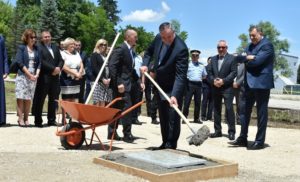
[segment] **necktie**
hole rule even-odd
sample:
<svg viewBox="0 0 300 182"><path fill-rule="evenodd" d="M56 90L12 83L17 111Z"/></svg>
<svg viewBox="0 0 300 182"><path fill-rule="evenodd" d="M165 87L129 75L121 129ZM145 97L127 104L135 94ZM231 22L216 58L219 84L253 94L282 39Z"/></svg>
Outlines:
<svg viewBox="0 0 300 182"><path fill-rule="evenodd" d="M167 45L163 44L163 45L160 52L159 57L159 63L160 65L168 49Z"/></svg>
<svg viewBox="0 0 300 182"><path fill-rule="evenodd" d="M220 71L221 68L224 60L224 56L219 56L218 65L218 70Z"/></svg>

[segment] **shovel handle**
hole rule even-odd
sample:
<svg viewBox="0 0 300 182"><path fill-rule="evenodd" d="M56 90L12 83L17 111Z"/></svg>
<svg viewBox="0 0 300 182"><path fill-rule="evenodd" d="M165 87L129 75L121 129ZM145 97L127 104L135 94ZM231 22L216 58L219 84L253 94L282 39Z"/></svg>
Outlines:
<svg viewBox="0 0 300 182"><path fill-rule="evenodd" d="M165 98L169 103L171 99L170 98L161 88L151 76L146 72L144 72L144 74L152 83L159 91ZM188 122L187 118L185 117L176 105L172 104L171 106L172 106L181 118L182 118L189 128L193 133L193 134L197 134L196 133L192 128Z"/></svg>

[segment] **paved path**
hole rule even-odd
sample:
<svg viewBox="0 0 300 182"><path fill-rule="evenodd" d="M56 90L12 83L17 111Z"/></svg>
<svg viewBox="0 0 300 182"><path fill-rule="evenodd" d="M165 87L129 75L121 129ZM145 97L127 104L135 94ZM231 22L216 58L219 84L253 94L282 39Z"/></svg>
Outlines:
<svg viewBox="0 0 300 182"><path fill-rule="evenodd" d="M126 181L131 182L146 181L142 179L91 163L94 158L107 153L101 150L99 145L93 145L91 148L83 147L79 150L73 150L66 151L61 147L59 138L55 134L57 127L31 128L21 128L16 125L16 118L15 114L8 114L8 122L12 125L9 127L0 128L0 181L20 181L24 182L39 181L87 181L122 182ZM229 141L226 136L215 139L209 139L202 145L198 147L188 145L185 138L192 134L186 125L182 125L182 131L178 146L178 150L183 150L208 157L213 158L236 162L239 164L239 172L238 177L218 179L213 181L293 181L300 181L300 144L299 140L300 136L300 130L275 128L268 128L266 140L268 147L259 151L250 151L245 148L232 148L226 143ZM129 144L119 141L114 143L114 152L124 152L142 150L151 146L159 146L161 142L160 131L159 126L150 124L150 118L146 117L139 117L144 124L140 126L135 124L133 127L133 134L142 138L135 141L135 144ZM96 128L103 142L106 146L109 140L106 140L107 126ZM249 133L249 140L252 141L255 137L256 127L250 126ZM202 125L191 123L192 127L197 130ZM213 127L212 122L205 123L212 131ZM223 133L226 134L227 126L223 124ZM122 127L120 125L118 133L121 135ZM237 134L239 131L239 126L237 126ZM31 123L34 118L30 118Z"/></svg>

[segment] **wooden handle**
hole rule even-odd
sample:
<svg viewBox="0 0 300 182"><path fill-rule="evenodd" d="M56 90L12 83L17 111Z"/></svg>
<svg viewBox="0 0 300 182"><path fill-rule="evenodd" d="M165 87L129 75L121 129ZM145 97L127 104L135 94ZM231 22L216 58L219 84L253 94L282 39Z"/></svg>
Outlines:
<svg viewBox="0 0 300 182"><path fill-rule="evenodd" d="M144 72L144 74L153 84L165 98L169 103L171 100L169 96L165 93L151 76L146 72ZM173 104L171 105L179 115L182 118L189 128L193 133L194 134L195 134L197 133L193 130L188 122L187 118L185 117L176 105Z"/></svg>

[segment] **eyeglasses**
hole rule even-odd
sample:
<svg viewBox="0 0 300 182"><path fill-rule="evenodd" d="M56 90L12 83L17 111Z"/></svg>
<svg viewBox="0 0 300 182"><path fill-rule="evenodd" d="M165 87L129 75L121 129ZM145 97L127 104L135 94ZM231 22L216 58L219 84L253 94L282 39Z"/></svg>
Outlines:
<svg viewBox="0 0 300 182"><path fill-rule="evenodd" d="M217 49L226 49L228 47L226 46L218 46Z"/></svg>
<svg viewBox="0 0 300 182"><path fill-rule="evenodd" d="M107 44L99 44L100 47L107 46Z"/></svg>
<svg viewBox="0 0 300 182"><path fill-rule="evenodd" d="M29 37L32 39L36 39L38 37L34 36Z"/></svg>

